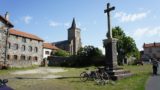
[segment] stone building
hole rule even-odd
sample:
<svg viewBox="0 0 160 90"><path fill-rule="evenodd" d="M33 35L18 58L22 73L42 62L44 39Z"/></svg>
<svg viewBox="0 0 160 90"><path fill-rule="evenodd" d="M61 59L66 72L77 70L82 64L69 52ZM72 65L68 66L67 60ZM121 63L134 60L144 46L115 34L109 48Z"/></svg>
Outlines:
<svg viewBox="0 0 160 90"><path fill-rule="evenodd" d="M146 44L144 43L143 47L144 51L143 52L142 59L147 60L148 60L152 57L154 57L158 59L160 59L160 43L159 43L153 42L155 43L150 43Z"/></svg>
<svg viewBox="0 0 160 90"><path fill-rule="evenodd" d="M44 59L51 55L52 52L53 54L60 48L58 48L54 45L53 45L50 43L43 43L43 59Z"/></svg>
<svg viewBox="0 0 160 90"><path fill-rule="evenodd" d="M8 30L14 26L8 21L8 13L6 13L5 18L0 15L0 67L4 65L4 63L5 65L7 61L6 59L7 53L7 49L6 51L7 45L6 47L7 40Z"/></svg>
<svg viewBox="0 0 160 90"><path fill-rule="evenodd" d="M66 40L52 43L54 44L59 48L67 51L70 52L71 55L76 55L78 50L81 48L82 44L81 42L80 29L76 27L76 23L74 17L73 19L71 27L68 29L68 40Z"/></svg>
<svg viewBox="0 0 160 90"><path fill-rule="evenodd" d="M9 62L10 65L14 67L24 67L34 65L40 65L41 62L43 57L43 40L37 36L35 36L35 35L20 31L14 29L10 29L9 31L8 44L8 53L7 58Z"/></svg>

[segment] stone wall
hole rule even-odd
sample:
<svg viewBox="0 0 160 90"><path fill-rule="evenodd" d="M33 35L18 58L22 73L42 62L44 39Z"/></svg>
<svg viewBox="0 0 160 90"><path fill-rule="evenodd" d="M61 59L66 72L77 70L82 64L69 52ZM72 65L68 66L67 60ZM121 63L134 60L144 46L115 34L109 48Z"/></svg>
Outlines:
<svg viewBox="0 0 160 90"><path fill-rule="evenodd" d="M8 56L7 56L9 64L13 67L24 67L32 65L40 65L42 61L43 56L42 45L42 41L35 40L31 39L18 36L12 35L10 35L8 39L8 41L9 43L7 44L10 44L8 48ZM19 45L18 46L16 49L15 45L16 46L15 44ZM24 49L25 46L25 51ZM37 47L37 51L36 49Z"/></svg>
<svg viewBox="0 0 160 90"><path fill-rule="evenodd" d="M5 55L5 46L6 38L6 34L5 30L0 30L0 63L1 65L4 61Z"/></svg>

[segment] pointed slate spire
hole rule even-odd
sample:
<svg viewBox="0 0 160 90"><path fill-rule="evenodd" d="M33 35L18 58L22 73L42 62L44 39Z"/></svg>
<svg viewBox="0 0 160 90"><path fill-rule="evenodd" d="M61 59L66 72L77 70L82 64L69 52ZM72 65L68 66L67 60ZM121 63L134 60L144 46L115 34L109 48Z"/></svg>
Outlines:
<svg viewBox="0 0 160 90"><path fill-rule="evenodd" d="M76 25L75 18L73 18L72 24L71 28L76 28Z"/></svg>

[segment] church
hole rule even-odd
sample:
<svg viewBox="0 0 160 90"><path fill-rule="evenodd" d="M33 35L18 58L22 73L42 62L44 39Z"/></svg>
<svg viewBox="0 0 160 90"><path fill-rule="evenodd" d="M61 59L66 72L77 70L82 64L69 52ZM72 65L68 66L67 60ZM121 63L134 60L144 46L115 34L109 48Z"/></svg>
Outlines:
<svg viewBox="0 0 160 90"><path fill-rule="evenodd" d="M71 26L68 30L68 40L65 40L52 43L54 45L63 50L67 51L72 55L76 55L78 50L82 47L81 39L80 32L81 31L80 28L77 28L75 20L75 19L74 17L71 25Z"/></svg>

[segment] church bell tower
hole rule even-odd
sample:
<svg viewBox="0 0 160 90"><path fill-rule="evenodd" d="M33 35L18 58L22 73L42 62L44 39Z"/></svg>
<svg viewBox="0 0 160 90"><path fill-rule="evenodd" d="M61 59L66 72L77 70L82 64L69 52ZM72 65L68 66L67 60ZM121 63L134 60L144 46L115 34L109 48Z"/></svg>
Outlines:
<svg viewBox="0 0 160 90"><path fill-rule="evenodd" d="M76 26L75 18L73 18L72 24L70 28L68 30L68 40L70 43L70 51L72 55L76 55L78 50L80 49L82 45L81 40L80 31L82 31L78 28Z"/></svg>

